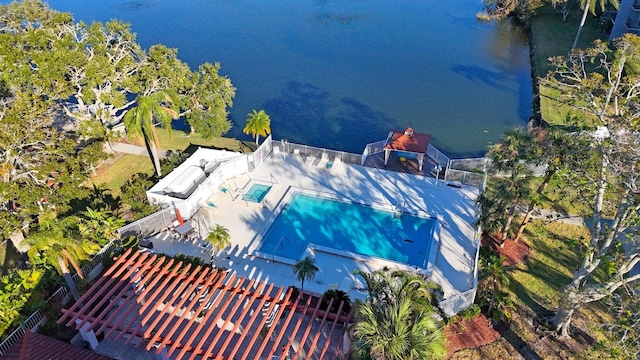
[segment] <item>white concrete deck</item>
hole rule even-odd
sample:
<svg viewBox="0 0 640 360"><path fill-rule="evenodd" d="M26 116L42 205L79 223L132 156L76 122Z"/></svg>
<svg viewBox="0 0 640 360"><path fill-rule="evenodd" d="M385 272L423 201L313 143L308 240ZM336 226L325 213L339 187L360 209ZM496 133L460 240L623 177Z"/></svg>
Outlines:
<svg viewBox="0 0 640 360"><path fill-rule="evenodd" d="M472 288L475 252L478 241L473 224L478 213L474 203L480 189L473 187L451 187L433 178L346 164L340 164L331 169L313 167L300 162L291 156L279 155L267 159L255 172L227 181L226 186L230 191L223 193L217 189L211 199L217 209L213 222L228 228L233 247L213 259L214 265L229 268L240 276L246 276L285 286L301 286L289 265L249 256L247 252L252 243L265 228L267 221L289 187L295 187L325 192L360 202L395 205L401 202L405 208L442 216L443 220L432 279L443 287L445 299ZM306 290L322 293L328 289L330 284L348 292L351 298L364 298L364 292L358 289L359 281L353 274L354 269L371 271L383 266L375 263L363 262L316 251L315 260L320 270L313 281L303 284ZM200 256L209 261L209 253L200 248L197 240L191 243L171 241L168 233L160 233L154 241L154 250L172 255L178 253ZM243 201L239 190L248 188L252 181L273 183L273 187L264 200L264 207Z"/></svg>

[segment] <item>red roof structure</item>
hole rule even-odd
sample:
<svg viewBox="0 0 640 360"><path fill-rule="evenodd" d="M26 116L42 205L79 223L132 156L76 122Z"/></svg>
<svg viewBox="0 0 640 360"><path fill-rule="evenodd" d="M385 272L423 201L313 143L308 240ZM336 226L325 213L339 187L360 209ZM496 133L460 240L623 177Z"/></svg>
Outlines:
<svg viewBox="0 0 640 360"><path fill-rule="evenodd" d="M86 349L80 348L69 343L65 342L43 335L28 330L16 343L3 354L2 359L5 360L113 360L113 358L102 355Z"/></svg>
<svg viewBox="0 0 640 360"><path fill-rule="evenodd" d="M411 127L408 127L405 131L397 130L393 130L390 132L385 145L384 146L384 166L388 164L390 153L393 151L398 152L401 161L406 161L409 156L418 160L418 168L421 173L424 161L424 157L427 151L431 137L430 134L415 133Z"/></svg>
<svg viewBox="0 0 640 360"><path fill-rule="evenodd" d="M424 154L426 153L431 138L430 134L415 133L411 127L409 127L405 130L392 130L390 134L390 138L384 148L397 151L403 151Z"/></svg>
<svg viewBox="0 0 640 360"><path fill-rule="evenodd" d="M137 347L145 346L146 350L174 359L270 359L289 354L288 359L330 359L338 357L342 351L345 330L351 319L351 314L340 315L345 303L340 304L337 314L322 310L319 298L301 293L295 297L293 288L287 289L253 279L238 278L224 270L203 266L186 265L171 258L128 250L105 273L72 307L66 310L57 323L91 330L96 334Z"/></svg>

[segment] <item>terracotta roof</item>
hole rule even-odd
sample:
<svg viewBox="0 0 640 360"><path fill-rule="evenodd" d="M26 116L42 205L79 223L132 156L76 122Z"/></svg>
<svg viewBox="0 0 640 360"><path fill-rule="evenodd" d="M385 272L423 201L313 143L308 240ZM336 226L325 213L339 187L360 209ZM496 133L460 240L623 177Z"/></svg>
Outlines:
<svg viewBox="0 0 640 360"><path fill-rule="evenodd" d="M296 354L293 359L330 359L339 357L346 324L351 322L351 311L346 315L339 315L320 309L321 299L307 294L296 294L293 290L254 279L238 278L236 274L206 266L194 266L166 257L128 249L99 279L57 322L78 328L88 323L96 334L137 347L141 346L158 354L165 350L170 358L185 359L268 359L288 353ZM337 313L341 313L344 303L340 302Z"/></svg>
<svg viewBox="0 0 640 360"><path fill-rule="evenodd" d="M99 354L87 349L80 348L71 344L49 337L31 331L27 331L1 358L4 360L114 360L110 357Z"/></svg>
<svg viewBox="0 0 640 360"><path fill-rule="evenodd" d="M430 134L415 133L411 127L410 127L405 130L393 130L391 138L388 144L385 145L385 149L389 149L399 151L404 151L425 154L431 138Z"/></svg>

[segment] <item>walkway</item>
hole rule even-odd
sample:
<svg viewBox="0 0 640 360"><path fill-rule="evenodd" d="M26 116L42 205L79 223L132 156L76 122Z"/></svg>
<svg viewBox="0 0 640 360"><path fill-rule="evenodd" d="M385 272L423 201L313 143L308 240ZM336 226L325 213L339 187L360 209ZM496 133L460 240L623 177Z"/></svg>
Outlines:
<svg viewBox="0 0 640 360"><path fill-rule="evenodd" d="M116 152L129 154L138 155L148 156L148 152L146 147L134 145L126 143L118 142L110 142L111 149ZM168 152L164 150L159 150L158 152L161 158L165 158Z"/></svg>

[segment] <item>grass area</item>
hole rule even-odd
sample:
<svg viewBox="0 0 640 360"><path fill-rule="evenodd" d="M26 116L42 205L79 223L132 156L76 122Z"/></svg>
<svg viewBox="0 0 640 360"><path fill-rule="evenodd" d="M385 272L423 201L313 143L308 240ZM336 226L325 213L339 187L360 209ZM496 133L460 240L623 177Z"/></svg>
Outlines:
<svg viewBox="0 0 640 360"><path fill-rule="evenodd" d="M182 151L192 146L197 146L210 147L220 149L225 149L229 151L242 152L251 152L255 150L255 143L250 141L244 141L233 138L216 137L209 139L203 139L201 135L196 133L191 134L178 130L173 130L170 135L165 129L157 129L157 134L161 148L165 150ZM142 146L144 145L142 139L131 140L131 143Z"/></svg>
<svg viewBox="0 0 640 360"><path fill-rule="evenodd" d="M120 187L136 173L143 173L152 174L154 171L150 158L147 156L127 154L116 154L114 158L110 159L106 162L97 170L97 174L91 179L98 187L109 189L112 195L117 196L121 194Z"/></svg>
<svg viewBox="0 0 640 360"><path fill-rule="evenodd" d="M588 304L579 309L575 315L573 325L588 333L586 337L575 334L573 339L559 340L552 335L545 322L550 320L561 300L564 286L568 284L581 261L581 251L589 236L588 228L555 222L547 223L535 220L529 224L522 239L532 248L532 254L526 262L515 266L508 271L511 285L508 291L515 304L515 309L509 328L502 333L503 338L493 343L480 348L465 350L455 354L454 359L492 359L521 357L528 358L561 358L565 359L610 358L610 353L589 343L590 340L599 341L607 339L607 334L603 331L602 324L613 319L604 305L598 302Z"/></svg>
<svg viewBox="0 0 640 360"><path fill-rule="evenodd" d="M551 5L544 6L536 10L536 14L531 20L531 33L533 46L532 63L536 75L543 78L552 68L548 60L552 56L565 56L570 52L582 14L576 3L569 3L570 12L565 22L562 21L562 15ZM556 101L557 91L553 89L540 85L540 109L542 118L549 123L558 124L565 124L567 116L585 117L583 113L569 106ZM609 34L600 30L599 19L589 14L578 42L578 48L588 48L594 40L599 39L606 40Z"/></svg>
<svg viewBox="0 0 640 360"><path fill-rule="evenodd" d="M576 3L569 3L570 13L566 20L562 22L562 16L553 6L549 5L544 6L536 10L536 14L531 19L532 40L534 45L534 52L532 57L538 76L545 76L551 68L547 58L557 56L565 56L570 52L582 15L582 10L578 8ZM588 48L594 40L599 39L606 40L609 34L600 30L599 23L599 19L589 14L579 39L578 48Z"/></svg>
<svg viewBox="0 0 640 360"><path fill-rule="evenodd" d="M532 249L534 254L527 263L525 268L518 268L511 273L514 286L515 301L532 309L535 313L539 314L556 309L564 286L569 283L575 270L579 266L581 259L579 252L582 244L589 238L589 232L587 228L555 222L545 224L539 219L529 224L524 235L524 240Z"/></svg>

